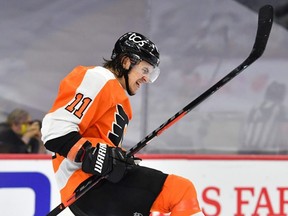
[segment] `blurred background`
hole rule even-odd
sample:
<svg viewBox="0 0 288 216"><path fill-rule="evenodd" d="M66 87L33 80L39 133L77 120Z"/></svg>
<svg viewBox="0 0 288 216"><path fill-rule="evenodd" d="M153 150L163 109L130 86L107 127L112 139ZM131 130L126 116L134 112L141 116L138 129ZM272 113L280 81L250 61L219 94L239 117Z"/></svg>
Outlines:
<svg viewBox="0 0 288 216"><path fill-rule="evenodd" d="M249 54L253 46L257 27L257 14L260 7L266 4L274 5L275 12L274 22L266 50L262 57L231 81L145 147L140 153L159 153L224 154L288 154L287 84L288 76L288 0L192 0L102 0L48 0L11 0L0 0L0 120L4 121L9 113L16 108L27 109L33 118L41 120L51 107L58 90L58 85L62 78L77 65L101 65L104 58L109 58L115 42L125 32L136 31L147 36L158 45L161 56L161 75L153 85L147 85L135 96L131 98L134 115L125 138L124 147L130 148L240 64Z"/></svg>

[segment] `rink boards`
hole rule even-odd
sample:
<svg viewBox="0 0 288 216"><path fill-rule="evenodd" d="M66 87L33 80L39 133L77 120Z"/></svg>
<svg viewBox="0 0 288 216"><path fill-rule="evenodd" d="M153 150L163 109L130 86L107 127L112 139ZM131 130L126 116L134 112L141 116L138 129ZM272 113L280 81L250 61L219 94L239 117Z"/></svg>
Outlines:
<svg viewBox="0 0 288 216"><path fill-rule="evenodd" d="M208 216L227 215L276 215L283 216L288 214L288 156L251 156L206 155L139 155L144 159L141 163L142 166L147 166L159 169L167 173L172 173L189 178L194 184L198 192L198 197L203 210L204 214ZM0 201L1 215L8 216L16 216L20 215L25 216L43 216L61 202L56 183L54 178L50 156L44 155L0 155ZM68 208L59 215L70 215ZM157 216L162 214L154 213L153 215Z"/></svg>

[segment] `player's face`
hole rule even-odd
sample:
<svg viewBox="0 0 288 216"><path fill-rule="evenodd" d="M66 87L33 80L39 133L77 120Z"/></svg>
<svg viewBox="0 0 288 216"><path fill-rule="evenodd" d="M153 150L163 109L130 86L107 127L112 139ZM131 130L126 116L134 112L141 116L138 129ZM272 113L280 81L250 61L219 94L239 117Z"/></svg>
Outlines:
<svg viewBox="0 0 288 216"><path fill-rule="evenodd" d="M150 79L150 75L153 71L154 69L152 65L145 61L142 61L133 67L132 68L128 76L129 76L129 86L130 90L133 95L136 94L137 90L141 87L142 84L148 83Z"/></svg>

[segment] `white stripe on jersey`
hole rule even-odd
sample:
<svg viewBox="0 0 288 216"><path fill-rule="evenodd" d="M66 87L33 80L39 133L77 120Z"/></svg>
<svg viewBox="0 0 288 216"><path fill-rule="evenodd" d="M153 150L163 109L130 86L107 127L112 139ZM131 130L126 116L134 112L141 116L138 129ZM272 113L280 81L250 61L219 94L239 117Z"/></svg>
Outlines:
<svg viewBox="0 0 288 216"><path fill-rule="evenodd" d="M61 162L61 164L59 168L55 174L55 176L58 187L60 190L64 188L72 174L76 171L75 170L81 169L81 163L79 163L73 162L66 158Z"/></svg>

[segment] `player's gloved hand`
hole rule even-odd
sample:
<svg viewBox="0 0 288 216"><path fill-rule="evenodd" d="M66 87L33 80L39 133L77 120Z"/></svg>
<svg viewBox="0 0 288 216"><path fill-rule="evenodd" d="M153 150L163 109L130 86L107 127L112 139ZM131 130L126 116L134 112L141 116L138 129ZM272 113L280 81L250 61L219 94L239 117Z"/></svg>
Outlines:
<svg viewBox="0 0 288 216"><path fill-rule="evenodd" d="M91 144L86 144L78 153L75 161L82 162L82 170L87 173L100 176L105 176L108 181L115 183L120 181L124 176L127 170L131 168L136 165L133 158L126 158L125 153L121 148L115 147L111 147L105 144L98 143L96 147L92 147Z"/></svg>

